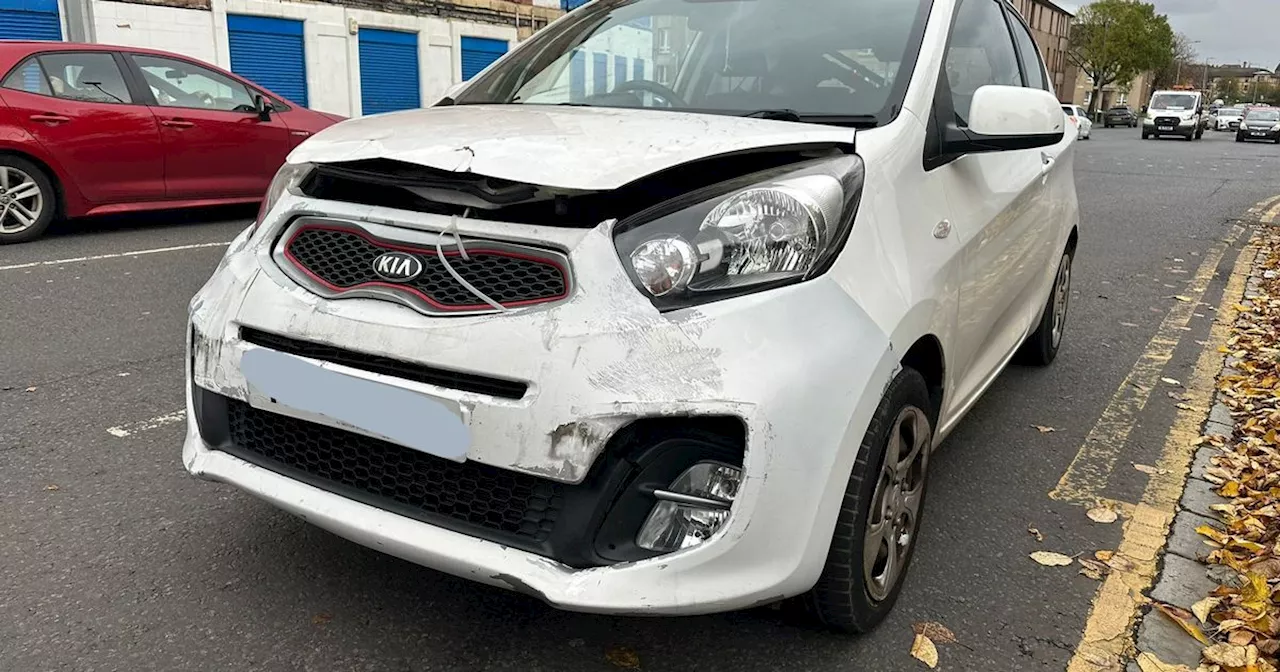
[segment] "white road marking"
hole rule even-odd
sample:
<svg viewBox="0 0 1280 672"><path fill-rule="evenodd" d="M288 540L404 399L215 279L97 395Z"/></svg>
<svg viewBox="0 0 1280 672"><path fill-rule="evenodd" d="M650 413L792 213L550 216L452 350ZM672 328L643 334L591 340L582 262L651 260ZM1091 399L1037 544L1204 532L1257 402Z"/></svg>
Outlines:
<svg viewBox="0 0 1280 672"><path fill-rule="evenodd" d="M231 241L223 242L204 243L133 251L127 252L42 261L0 266L0 271L5 271L47 266L52 266L83 262L163 253L214 247L224 247L229 245Z"/></svg>
<svg viewBox="0 0 1280 672"><path fill-rule="evenodd" d="M186 410L179 410L145 420L108 428L107 433L119 438L123 438L165 426L178 423L186 419Z"/></svg>

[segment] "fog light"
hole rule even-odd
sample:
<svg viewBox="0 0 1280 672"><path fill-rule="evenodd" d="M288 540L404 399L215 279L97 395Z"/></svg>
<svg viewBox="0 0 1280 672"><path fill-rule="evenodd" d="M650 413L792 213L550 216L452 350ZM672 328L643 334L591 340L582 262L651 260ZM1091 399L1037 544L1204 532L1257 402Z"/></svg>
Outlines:
<svg viewBox="0 0 1280 672"><path fill-rule="evenodd" d="M730 508L738 490L741 477L741 469L717 463L705 462L694 465L674 481L668 490L656 490L653 495L658 500L638 534L636 544L642 548L659 552L669 552L695 546L707 540L727 522L730 516Z"/></svg>

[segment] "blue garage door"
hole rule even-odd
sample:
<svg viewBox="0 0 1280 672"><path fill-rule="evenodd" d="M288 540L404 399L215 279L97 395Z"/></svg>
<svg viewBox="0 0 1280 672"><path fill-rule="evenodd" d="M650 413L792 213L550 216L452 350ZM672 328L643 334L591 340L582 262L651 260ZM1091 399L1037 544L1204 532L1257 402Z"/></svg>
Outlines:
<svg viewBox="0 0 1280 672"><path fill-rule="evenodd" d="M0 0L0 39L47 40L60 41L62 37L57 0Z"/></svg>
<svg viewBox="0 0 1280 672"><path fill-rule="evenodd" d="M235 15L227 15L227 22L232 71L302 106L308 105L302 21L275 18Z"/></svg>
<svg viewBox="0 0 1280 672"><path fill-rule="evenodd" d="M417 33L361 28L359 32L359 59L362 111L366 115L421 107Z"/></svg>
<svg viewBox="0 0 1280 672"><path fill-rule="evenodd" d="M469 80L508 51L508 43L504 40L470 37L461 37L461 63L462 77L464 81Z"/></svg>

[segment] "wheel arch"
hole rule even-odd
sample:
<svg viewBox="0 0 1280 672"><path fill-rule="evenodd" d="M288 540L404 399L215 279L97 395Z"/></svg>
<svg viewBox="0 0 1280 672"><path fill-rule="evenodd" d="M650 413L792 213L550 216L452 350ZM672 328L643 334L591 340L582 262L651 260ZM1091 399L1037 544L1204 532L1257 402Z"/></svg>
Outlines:
<svg viewBox="0 0 1280 672"><path fill-rule="evenodd" d="M67 216L69 205L64 179L60 171L54 168L52 164L42 158L30 152L7 146L0 146L0 156L12 156L35 164L39 169L43 171L52 184L55 192L55 217L63 217Z"/></svg>
<svg viewBox="0 0 1280 672"><path fill-rule="evenodd" d="M929 389L929 394L932 405L933 420L935 424L940 416L946 389L946 360L941 340L932 334L927 334L918 338L908 349L900 361L902 366L913 369L923 377Z"/></svg>

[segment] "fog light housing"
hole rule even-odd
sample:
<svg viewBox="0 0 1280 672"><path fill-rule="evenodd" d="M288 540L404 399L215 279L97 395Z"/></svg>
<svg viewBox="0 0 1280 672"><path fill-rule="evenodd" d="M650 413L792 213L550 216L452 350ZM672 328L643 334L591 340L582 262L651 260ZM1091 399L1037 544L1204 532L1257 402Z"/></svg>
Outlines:
<svg viewBox="0 0 1280 672"><path fill-rule="evenodd" d="M696 546L706 541L729 520L731 506L741 482L741 469L717 462L701 462L688 469L672 482L668 490L655 490L653 494L657 501L637 536L636 543L639 547L652 551L665 553Z"/></svg>

